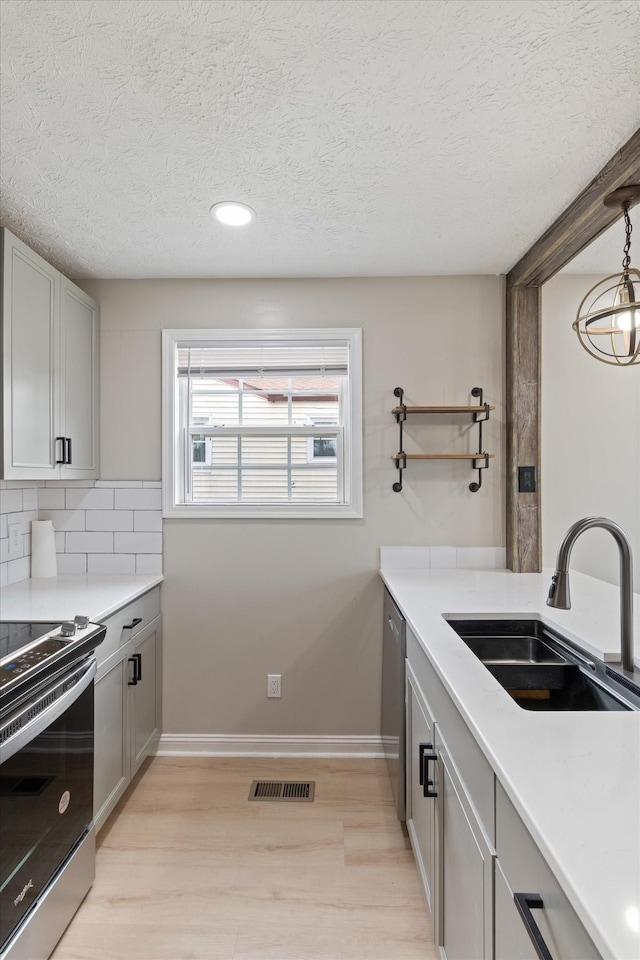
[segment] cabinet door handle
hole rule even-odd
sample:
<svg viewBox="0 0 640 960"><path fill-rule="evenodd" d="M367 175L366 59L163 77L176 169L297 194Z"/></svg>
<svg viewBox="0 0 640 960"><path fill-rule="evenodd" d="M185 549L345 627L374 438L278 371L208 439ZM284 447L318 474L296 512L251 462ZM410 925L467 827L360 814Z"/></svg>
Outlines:
<svg viewBox="0 0 640 960"><path fill-rule="evenodd" d="M56 459L56 464L66 464L66 438L62 436L55 437L56 442L60 441L62 445L61 449L62 459Z"/></svg>
<svg viewBox="0 0 640 960"><path fill-rule="evenodd" d="M134 655L128 658L128 662L134 664L133 675L132 679L128 680L128 685L137 685L138 681L137 659L135 658L140 655Z"/></svg>
<svg viewBox="0 0 640 960"><path fill-rule="evenodd" d="M134 660L136 661L135 672L136 670L136 681L138 682L142 681L142 653L136 653L132 655Z"/></svg>
<svg viewBox="0 0 640 960"><path fill-rule="evenodd" d="M65 454L65 463L69 465L72 463L72 451L71 438L65 438L66 453Z"/></svg>
<svg viewBox="0 0 640 960"><path fill-rule="evenodd" d="M514 893L514 900L533 945L536 953L540 960L553 960L552 956L543 938L540 930L531 912L534 909L542 909L544 905L541 897L539 893Z"/></svg>
<svg viewBox="0 0 640 960"><path fill-rule="evenodd" d="M437 791L429 789L434 786L434 781L429 778L429 769L428 767L429 761L437 761L437 755L433 750L433 743L421 743L419 746L419 783L423 788L423 796L426 798L433 798L437 797Z"/></svg>
<svg viewBox="0 0 640 960"><path fill-rule="evenodd" d="M138 617L133 619L131 623L122 627L122 630L128 630L132 629L137 625L142 622L142 617Z"/></svg>

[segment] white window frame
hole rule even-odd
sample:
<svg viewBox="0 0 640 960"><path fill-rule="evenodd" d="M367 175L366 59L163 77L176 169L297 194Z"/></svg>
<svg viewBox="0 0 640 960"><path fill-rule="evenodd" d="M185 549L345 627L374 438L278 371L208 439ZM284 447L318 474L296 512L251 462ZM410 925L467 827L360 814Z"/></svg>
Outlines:
<svg viewBox="0 0 640 960"><path fill-rule="evenodd" d="M163 517L185 518L326 519L332 518L359 519L363 517L362 368L362 331L358 328L309 328L305 329L177 329L162 331L162 393L163 415L162 459L163 469ZM184 443L184 425L180 425L180 416L176 370L176 353L179 345L194 341L203 346L228 341L251 341L268 344L284 341L331 341L343 340L349 345L349 389L343 399L344 419L341 435L341 460L343 468L338 480L343 502L306 504L291 503L263 504L230 503L226 504L199 504L181 501L180 467L185 453L179 446ZM292 428L309 436L318 430L311 426Z"/></svg>

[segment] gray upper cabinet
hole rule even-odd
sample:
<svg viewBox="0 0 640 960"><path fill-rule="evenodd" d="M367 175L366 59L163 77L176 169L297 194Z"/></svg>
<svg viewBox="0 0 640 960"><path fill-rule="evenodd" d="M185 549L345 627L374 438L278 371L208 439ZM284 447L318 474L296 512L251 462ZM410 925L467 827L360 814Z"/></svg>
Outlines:
<svg viewBox="0 0 640 960"><path fill-rule="evenodd" d="M98 420L99 310L95 302L5 228L2 232L3 287L2 296L2 388L3 404L2 427L2 478L21 480L48 479L91 479L98 476Z"/></svg>

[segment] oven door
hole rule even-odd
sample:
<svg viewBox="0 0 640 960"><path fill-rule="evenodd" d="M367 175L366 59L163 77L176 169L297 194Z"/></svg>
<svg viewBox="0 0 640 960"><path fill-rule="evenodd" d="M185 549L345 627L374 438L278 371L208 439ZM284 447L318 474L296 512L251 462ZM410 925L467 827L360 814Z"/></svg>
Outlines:
<svg viewBox="0 0 640 960"><path fill-rule="evenodd" d="M95 659L89 659L54 678L49 686L16 713L7 716L0 725L2 740L0 748L0 951L16 927L46 889L50 881L91 825L93 812L94 699L93 681L96 671Z"/></svg>

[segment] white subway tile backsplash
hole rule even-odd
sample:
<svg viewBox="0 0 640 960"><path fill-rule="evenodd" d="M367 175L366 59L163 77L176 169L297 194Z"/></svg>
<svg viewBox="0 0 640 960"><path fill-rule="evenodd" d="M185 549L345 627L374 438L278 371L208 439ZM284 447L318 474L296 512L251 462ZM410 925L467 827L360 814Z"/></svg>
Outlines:
<svg viewBox="0 0 640 960"><path fill-rule="evenodd" d="M134 574L136 557L132 554L128 555L122 554L89 554L87 559L88 563L87 572L90 574Z"/></svg>
<svg viewBox="0 0 640 960"><path fill-rule="evenodd" d="M89 554L106 553L113 553L114 550L113 541L114 534L110 532L70 532L66 534L66 540L65 553L85 553Z"/></svg>
<svg viewBox="0 0 640 960"><path fill-rule="evenodd" d="M155 575L162 574L162 556L158 554L151 555L137 554L135 558L136 562L136 574Z"/></svg>
<svg viewBox="0 0 640 960"><path fill-rule="evenodd" d="M57 566L58 574L63 575L85 574L87 571L87 558L86 554L69 554L61 553L57 555Z"/></svg>
<svg viewBox="0 0 640 960"><path fill-rule="evenodd" d="M17 524L20 526L20 531L23 535L31 533L31 520L38 520L38 510L32 511L21 511L8 515L8 524L12 525Z"/></svg>
<svg viewBox="0 0 640 960"><path fill-rule="evenodd" d="M63 481L55 480L53 481L46 481L46 487L57 488L63 487L64 488L92 488L95 484L95 480L65 480Z"/></svg>
<svg viewBox="0 0 640 960"><path fill-rule="evenodd" d="M139 533L114 533L114 552L119 553L132 553L161 554L162 550L162 533L143 532Z"/></svg>
<svg viewBox="0 0 640 960"><path fill-rule="evenodd" d="M23 511L38 511L38 489L35 487L31 487L23 490Z"/></svg>
<svg viewBox="0 0 640 960"><path fill-rule="evenodd" d="M95 484L96 488L109 488L113 489L120 488L120 489L127 488L142 488L144 482L140 481L111 481L105 480L103 481L96 481Z"/></svg>
<svg viewBox="0 0 640 960"><path fill-rule="evenodd" d="M161 510L161 489L142 489L138 490L124 489L117 489L115 492L115 509L122 509L145 510Z"/></svg>
<svg viewBox="0 0 640 960"><path fill-rule="evenodd" d="M431 546L431 562L430 564L432 569L455 569L457 565L457 552L455 547L445 546Z"/></svg>
<svg viewBox="0 0 640 960"><path fill-rule="evenodd" d="M506 552L504 548L490 547L459 547L457 550L457 567L460 569L504 569L506 565Z"/></svg>
<svg viewBox="0 0 640 960"><path fill-rule="evenodd" d="M111 510L88 510L86 513L86 531L132 531L134 527L133 519L134 517L133 511Z"/></svg>
<svg viewBox="0 0 640 960"><path fill-rule="evenodd" d="M54 526L58 574L109 573L139 573L159 574L162 570L162 539L161 482L136 480L116 481L0 481L0 585L5 586L30 576L31 548L31 520L50 519ZM19 523L21 534L21 554L8 556L8 536L9 524Z"/></svg>
<svg viewBox="0 0 640 960"><path fill-rule="evenodd" d="M423 547L410 546L406 547L380 547L380 564L382 568L393 569L428 569L430 565L430 547Z"/></svg>
<svg viewBox="0 0 640 960"><path fill-rule="evenodd" d="M112 510L114 507L114 489L97 489L68 489L66 493L66 509L97 510Z"/></svg>
<svg viewBox="0 0 640 960"><path fill-rule="evenodd" d="M22 511L23 507L23 494L21 489L5 489L0 492L0 513L9 513Z"/></svg>
<svg viewBox="0 0 640 960"><path fill-rule="evenodd" d="M66 493L65 489L59 487L55 489L50 487L45 487L38 490L38 507L42 510L64 510L66 505L65 498Z"/></svg>
<svg viewBox="0 0 640 960"><path fill-rule="evenodd" d="M7 580L8 584L16 583L29 578L30 574L30 556L18 559L12 559L6 564L7 568Z"/></svg>
<svg viewBox="0 0 640 960"><path fill-rule="evenodd" d="M133 529L137 532L147 531L150 532L162 532L162 511L144 510L146 511L135 511L133 515L134 517L134 524Z"/></svg>
<svg viewBox="0 0 640 960"><path fill-rule="evenodd" d="M85 531L85 511L81 510L52 510L44 509L39 511L39 519L51 520L55 531Z"/></svg>
<svg viewBox="0 0 640 960"><path fill-rule="evenodd" d="M383 569L395 569L426 568L437 569L506 569L506 551L504 547L469 547L433 546L431 547L381 547L380 552L380 564Z"/></svg>

